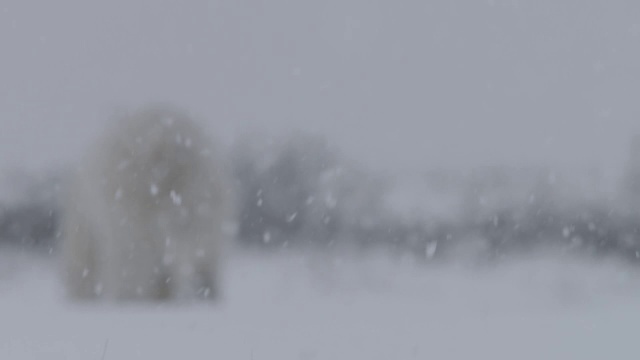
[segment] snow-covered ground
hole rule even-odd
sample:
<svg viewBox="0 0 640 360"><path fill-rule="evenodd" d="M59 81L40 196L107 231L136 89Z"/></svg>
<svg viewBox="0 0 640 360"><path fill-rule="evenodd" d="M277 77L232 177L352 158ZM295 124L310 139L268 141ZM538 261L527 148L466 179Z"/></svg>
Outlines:
<svg viewBox="0 0 640 360"><path fill-rule="evenodd" d="M0 359L119 359L237 359L256 360L367 359L636 359L638 354L637 331L640 321L640 278L629 269L611 264L589 265L563 260L531 260L484 270L455 267L432 267L393 262L380 258L354 259L294 254L272 256L234 255L228 266L227 294L223 305L144 307L73 306L61 300L54 260L3 251L0 263Z"/></svg>

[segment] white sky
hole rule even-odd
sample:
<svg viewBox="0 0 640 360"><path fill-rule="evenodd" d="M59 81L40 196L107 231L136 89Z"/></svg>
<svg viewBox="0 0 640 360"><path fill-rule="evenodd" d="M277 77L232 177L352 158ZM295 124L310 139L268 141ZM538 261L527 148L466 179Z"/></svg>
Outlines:
<svg viewBox="0 0 640 360"><path fill-rule="evenodd" d="M470 166L489 163L578 165L591 164L611 169L623 162L629 137L640 128L640 3L625 1L568 0L438 1L333 0L306 2L295 0L182 0L40 1L4 0L0 6L0 165L49 166L74 159L95 135L98 122L116 105L135 105L146 101L167 100L181 104L210 120L212 127L226 134L251 125L277 129L293 126L329 133L346 150L361 159L403 169L424 168L435 165Z"/></svg>

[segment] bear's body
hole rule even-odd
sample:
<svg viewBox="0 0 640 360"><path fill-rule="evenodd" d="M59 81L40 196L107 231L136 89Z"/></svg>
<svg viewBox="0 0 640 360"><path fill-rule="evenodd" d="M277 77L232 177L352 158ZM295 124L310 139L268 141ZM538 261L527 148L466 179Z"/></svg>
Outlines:
<svg viewBox="0 0 640 360"><path fill-rule="evenodd" d="M83 162L71 184L64 214L62 253L66 288L71 298L82 299L102 298L110 300L131 300L192 299L196 297L215 299L220 295L221 265L227 234L225 227L232 219L232 206L225 176L225 168L215 156L213 145L200 127L183 112L166 106L153 106L126 116Z"/></svg>

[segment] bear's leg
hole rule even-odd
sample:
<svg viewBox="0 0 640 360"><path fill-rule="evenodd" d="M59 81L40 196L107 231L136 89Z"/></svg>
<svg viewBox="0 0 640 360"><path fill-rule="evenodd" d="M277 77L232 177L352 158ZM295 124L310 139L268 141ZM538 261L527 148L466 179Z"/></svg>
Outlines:
<svg viewBox="0 0 640 360"><path fill-rule="evenodd" d="M197 297L201 299L213 301L217 301L221 298L220 285L220 281L217 266L214 261L200 261L196 263L195 276L195 288Z"/></svg>
<svg viewBox="0 0 640 360"><path fill-rule="evenodd" d="M172 300L176 297L174 284L175 280L171 276L168 270L163 268L157 272L154 281L154 288L152 296L155 300L162 301L167 301Z"/></svg>

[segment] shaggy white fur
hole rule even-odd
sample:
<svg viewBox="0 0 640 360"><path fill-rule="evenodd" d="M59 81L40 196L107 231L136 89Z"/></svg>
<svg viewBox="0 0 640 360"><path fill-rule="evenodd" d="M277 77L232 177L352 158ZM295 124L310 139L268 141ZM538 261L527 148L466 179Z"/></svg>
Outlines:
<svg viewBox="0 0 640 360"><path fill-rule="evenodd" d="M70 185L64 214L62 252L64 278L68 296L77 299L132 300L191 299L199 298L218 299L221 294L221 277L224 248L230 234L225 227L233 221L233 207L226 175L226 168L216 156L216 148L202 127L186 113L170 106L154 105L124 116L81 164Z"/></svg>

